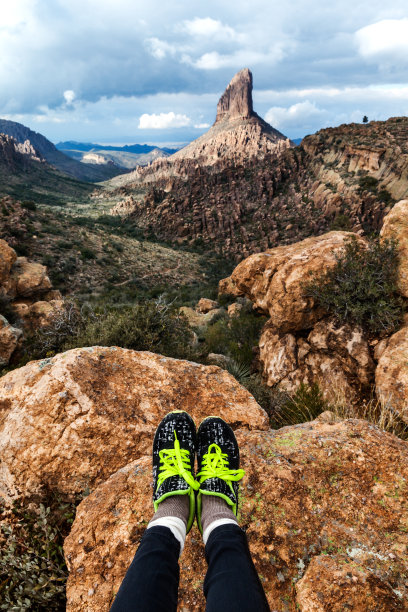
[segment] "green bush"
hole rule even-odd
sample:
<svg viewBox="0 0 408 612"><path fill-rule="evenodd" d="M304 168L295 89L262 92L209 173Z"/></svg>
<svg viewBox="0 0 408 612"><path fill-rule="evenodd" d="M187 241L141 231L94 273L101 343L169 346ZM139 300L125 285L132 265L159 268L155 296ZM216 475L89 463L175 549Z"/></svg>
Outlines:
<svg viewBox="0 0 408 612"><path fill-rule="evenodd" d="M35 202L31 201L24 201L21 203L21 207L27 210L32 211L36 211L37 209Z"/></svg>
<svg viewBox="0 0 408 612"><path fill-rule="evenodd" d="M0 527L0 610L23 612L27 610L65 610L66 599L65 594L65 587L67 572L62 548L64 539L68 534L72 524L75 512L75 504L69 504L54 500L52 507L30 503L29 509L23 505L15 506L11 515Z"/></svg>
<svg viewBox="0 0 408 612"><path fill-rule="evenodd" d="M192 344L193 334L185 318L170 306L158 300L152 301L118 307L93 308L87 303L81 309L72 302L67 302L64 309L56 313L48 327L38 330L27 342L24 360L43 358L70 349L87 346L117 346L141 351L146 350L177 358L194 358Z"/></svg>
<svg viewBox="0 0 408 612"><path fill-rule="evenodd" d="M362 176L359 180L359 186L360 192L367 191L373 192L376 193L378 188L379 180L374 177L367 175L366 176Z"/></svg>
<svg viewBox="0 0 408 612"><path fill-rule="evenodd" d="M281 392L280 402L275 404L273 408L269 410L271 426L276 429L284 426L293 425L313 420L320 414L329 408L328 402L324 400L323 395L317 383L314 383L310 386L301 383L294 394L290 395Z"/></svg>
<svg viewBox="0 0 408 612"><path fill-rule="evenodd" d="M395 241L381 241L371 238L366 249L354 236L345 242L343 253L336 255L336 266L323 273L314 273L303 286L304 294L311 297L329 313L333 314L339 323L349 323L360 326L370 334L390 333L398 328L404 313L403 299L398 295L396 286L398 265L398 255Z"/></svg>
<svg viewBox="0 0 408 612"><path fill-rule="evenodd" d="M239 364L250 366L254 358L253 347L257 346L262 328L267 320L266 317L258 315L252 310L244 308L238 316L230 318L226 316L219 319L213 324L208 327L204 334L204 338L208 352L219 353L223 354Z"/></svg>
<svg viewBox="0 0 408 612"><path fill-rule="evenodd" d="M83 247L81 250L81 256L83 260L88 260L95 259L96 257L96 255L94 251L87 247Z"/></svg>

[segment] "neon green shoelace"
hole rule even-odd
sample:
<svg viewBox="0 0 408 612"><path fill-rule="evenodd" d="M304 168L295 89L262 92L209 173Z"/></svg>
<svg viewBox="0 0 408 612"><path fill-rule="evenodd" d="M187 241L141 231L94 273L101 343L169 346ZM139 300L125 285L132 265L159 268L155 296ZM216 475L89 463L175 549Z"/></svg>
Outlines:
<svg viewBox="0 0 408 612"><path fill-rule="evenodd" d="M197 474L197 478L200 484L207 479L216 477L228 482L241 480L245 474L244 469L239 469L233 470L228 467L229 463L227 454L222 452L221 448L216 444L214 443L209 446L208 451L203 457L201 471Z"/></svg>
<svg viewBox="0 0 408 612"><path fill-rule="evenodd" d="M194 479L191 473L189 451L185 449L180 449L180 444L177 438L176 431L174 431L174 436L175 440L173 449L164 449L159 452L160 463L157 490L166 479L172 476L182 476L187 483L195 490L199 489L199 484Z"/></svg>

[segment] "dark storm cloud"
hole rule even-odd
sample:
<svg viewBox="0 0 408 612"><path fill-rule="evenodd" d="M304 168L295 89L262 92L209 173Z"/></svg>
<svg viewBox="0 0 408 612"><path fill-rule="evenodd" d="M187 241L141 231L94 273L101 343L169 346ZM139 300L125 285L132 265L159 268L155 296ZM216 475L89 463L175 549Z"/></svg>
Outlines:
<svg viewBox="0 0 408 612"><path fill-rule="evenodd" d="M205 128L199 127L213 121L217 98L236 71L248 65L254 73L255 101L259 100L259 111L278 122L279 129L302 131L309 131L342 119L350 120L363 110L379 117L407 112L407 59L408 21L405 1L396 0L386 3L345 0L332 2L295 0L290 3L265 0L194 3L183 0L173 3L127 0L15 0L2 7L0 25L0 114L27 123L55 139L72 137L134 140L155 137L165 139L166 131L176 127L183 139L193 138Z"/></svg>

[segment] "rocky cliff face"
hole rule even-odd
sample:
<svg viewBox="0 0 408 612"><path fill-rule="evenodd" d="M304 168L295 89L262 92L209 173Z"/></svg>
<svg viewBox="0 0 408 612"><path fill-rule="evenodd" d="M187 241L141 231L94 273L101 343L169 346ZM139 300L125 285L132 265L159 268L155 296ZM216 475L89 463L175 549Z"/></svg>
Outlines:
<svg viewBox="0 0 408 612"><path fill-rule="evenodd" d="M216 123L226 120L230 120L236 118L247 119L253 115L252 91L253 85L252 74L250 70L246 68L240 71L234 76L218 103L217 110Z"/></svg>
<svg viewBox="0 0 408 612"><path fill-rule="evenodd" d="M34 148L28 139L22 143L20 143L13 138L4 134L0 133L0 165L8 171L12 173L22 172L28 168L31 161L43 161L39 153Z"/></svg>
<svg viewBox="0 0 408 612"><path fill-rule="evenodd" d="M169 175L165 161L158 169L155 182L145 186L145 195L140 195L140 184L124 186L119 191L125 198L134 195L134 206L126 209L142 228L167 240L189 243L198 240L238 261L249 254L323 233L331 229L349 229L355 232L379 231L384 215L388 213L395 201L408 195L408 118L394 118L384 122L373 122L368 125L346 125L321 131L304 139L301 146L276 154L265 154L262 159L225 162L226 158L206 167L191 160L176 160Z"/></svg>

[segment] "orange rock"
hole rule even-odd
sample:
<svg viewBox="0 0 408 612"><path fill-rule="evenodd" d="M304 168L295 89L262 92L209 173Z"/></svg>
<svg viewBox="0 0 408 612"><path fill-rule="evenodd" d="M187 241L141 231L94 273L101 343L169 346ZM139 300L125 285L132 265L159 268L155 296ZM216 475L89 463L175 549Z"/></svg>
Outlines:
<svg viewBox="0 0 408 612"><path fill-rule="evenodd" d="M26 257L18 257L11 271L10 277L5 285L7 289L7 293L12 297L29 297L43 293L49 290L52 286L50 280L47 275L47 268L39 263L29 262Z"/></svg>
<svg viewBox="0 0 408 612"><path fill-rule="evenodd" d="M384 217L383 224L380 234L381 238L386 239L393 239L398 241L397 248L399 257L398 278L398 289L403 296L408 297L408 210L408 200L404 199L395 204L389 213Z"/></svg>
<svg viewBox="0 0 408 612"><path fill-rule="evenodd" d="M260 353L260 360L263 366L263 373L268 385L273 386L277 384L290 393L294 393L301 383L310 385L317 382L326 400L336 405L341 404L345 405L358 399L362 389L367 388L373 382L375 365L371 356L368 343L361 329L347 325L337 325L333 319L323 319L316 324L306 338L296 337L292 334L279 335L270 323L266 324L259 341Z"/></svg>
<svg viewBox="0 0 408 612"><path fill-rule="evenodd" d="M62 309L65 303L61 300L37 301L31 304L18 301L13 304L13 310L15 311L16 315L22 322L24 328L32 330L48 326L56 312Z"/></svg>
<svg viewBox="0 0 408 612"><path fill-rule="evenodd" d="M5 240L0 239L0 285L3 285L8 278L12 267L17 258L16 252L9 246Z"/></svg>
<svg viewBox="0 0 408 612"><path fill-rule="evenodd" d="M229 293L248 297L254 304L255 308L270 316L272 326L284 333L309 328L325 314L323 310L315 306L314 301L311 297L305 297L302 286L311 273L324 271L336 264L335 256L343 250L345 240L355 235L350 232L334 231L323 235L306 239L288 246L280 246L262 253L252 255L240 263L233 272L230 279L221 281L219 288L221 293L228 287ZM360 242L365 244L364 238L356 237Z"/></svg>
<svg viewBox="0 0 408 612"><path fill-rule="evenodd" d="M379 359L375 374L376 390L377 396L381 402L392 407L407 424L408 422L408 327L403 327L389 338L384 348L379 353Z"/></svg>
<svg viewBox="0 0 408 612"><path fill-rule="evenodd" d="M385 575L381 577L371 570L370 566L363 563L358 563L346 554L334 554L333 556L321 555L313 558L304 576L296 585L298 609L304 612L342 612L346 610L353 610L353 612L366 612L375 610L379 612L396 612L408 609L407 604L401 601L387 580Z"/></svg>
<svg viewBox="0 0 408 612"><path fill-rule="evenodd" d="M0 314L0 367L6 366L9 362L12 355L19 344L23 332L19 329L10 325L6 319Z"/></svg>
<svg viewBox="0 0 408 612"><path fill-rule="evenodd" d="M0 473L0 496L9 502L18 497L40 494L45 486L71 498L89 488L93 488L122 466L150 451L153 435L157 425L166 413L174 409L185 409L199 422L208 415L220 415L236 427L266 428L268 423L266 414L247 391L227 372L215 366L205 366L164 357L160 355L117 348L93 347L73 350L42 361L35 361L0 378L0 454L2 461Z"/></svg>
<svg viewBox="0 0 408 612"><path fill-rule="evenodd" d="M407 570L408 518L405 490L408 477L408 444L364 421L354 420L338 421L327 413L315 421L275 431L236 431L245 475L241 489L241 523L246 530L255 565L263 583L272 611L295 612L297 603L301 610L355 610L367 612L376 608L365 605L376 599L380 610L406 609L408 598ZM107 612L153 511L151 500L151 457L147 456L131 463L114 474L79 505L71 533L66 540L64 548L70 574L67 586L67 612ZM182 557L179 608L197 612L205 607L202 584L206 568L200 534L195 527L188 536ZM344 567L351 574L350 580L344 575ZM320 602L320 591L327 600ZM314 607L316 601L324 607Z"/></svg>
<svg viewBox="0 0 408 612"><path fill-rule="evenodd" d="M207 298L201 298L198 303L196 307L196 310L200 313L204 313L202 314L208 313L208 312L219 308L219 304L215 301Z"/></svg>

